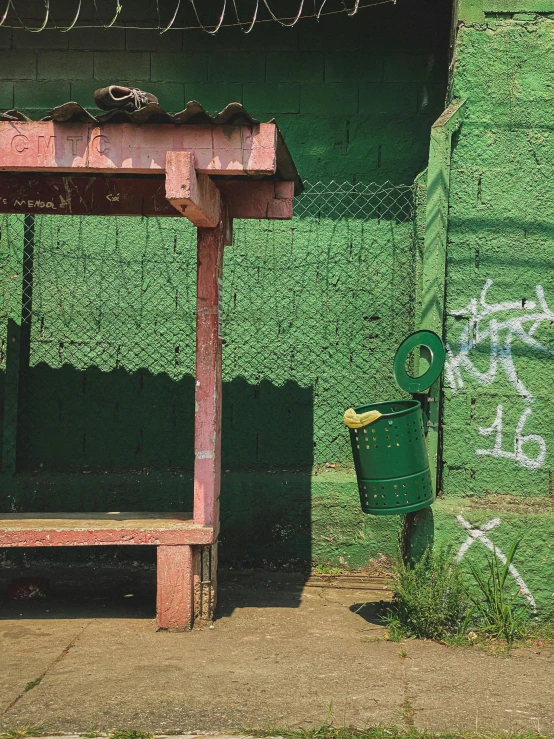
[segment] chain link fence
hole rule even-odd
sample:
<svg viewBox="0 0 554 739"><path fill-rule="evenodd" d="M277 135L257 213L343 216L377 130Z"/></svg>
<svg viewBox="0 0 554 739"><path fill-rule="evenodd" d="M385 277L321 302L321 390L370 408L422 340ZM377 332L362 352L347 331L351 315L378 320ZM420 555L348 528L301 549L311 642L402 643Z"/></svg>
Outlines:
<svg viewBox="0 0 554 739"><path fill-rule="evenodd" d="M139 469L190 469L193 463L196 231L184 218L163 219L8 216L1 222L0 247L3 336L0 345L0 394L3 410L3 467L26 471L125 471ZM304 193L295 202L295 219L285 222L236 221L233 246L226 249L224 272L224 405L223 460L225 468L301 469L326 463L349 464L351 454L341 418L346 406L398 396L391 372L395 347L415 326L417 248L414 225L414 188L410 186L309 182Z"/></svg>

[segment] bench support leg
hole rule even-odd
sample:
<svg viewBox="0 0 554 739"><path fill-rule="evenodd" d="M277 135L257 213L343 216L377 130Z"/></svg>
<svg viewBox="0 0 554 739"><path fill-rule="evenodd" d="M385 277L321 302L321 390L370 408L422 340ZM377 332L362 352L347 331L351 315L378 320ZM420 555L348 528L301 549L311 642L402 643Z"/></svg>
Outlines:
<svg viewBox="0 0 554 739"><path fill-rule="evenodd" d="M157 551L157 628L178 631L190 630L193 624L194 616L194 594L193 547L186 545L178 545L176 546L158 546Z"/></svg>
<svg viewBox="0 0 554 739"><path fill-rule="evenodd" d="M195 566L196 577L195 598L195 623L209 623L213 621L217 598L217 550L218 546L217 542L211 545L201 546L197 548L197 562Z"/></svg>

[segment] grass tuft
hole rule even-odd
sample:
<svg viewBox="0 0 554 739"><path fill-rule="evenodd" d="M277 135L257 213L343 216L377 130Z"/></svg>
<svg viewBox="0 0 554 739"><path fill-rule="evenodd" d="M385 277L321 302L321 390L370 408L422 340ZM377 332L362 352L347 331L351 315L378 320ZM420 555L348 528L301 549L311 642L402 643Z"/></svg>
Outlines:
<svg viewBox="0 0 554 739"><path fill-rule="evenodd" d="M489 639L500 639L511 645L514 641L525 639L533 624L533 615L518 590L510 592L506 584L510 566L521 540L519 537L512 543L504 564L500 566L496 551L487 557L487 563L484 571L480 570L473 564L469 562L469 567L477 587L477 593L470 594L473 605L473 614L476 628Z"/></svg>
<svg viewBox="0 0 554 739"><path fill-rule="evenodd" d="M249 729L241 733L247 733L255 737L282 737L286 739L506 739L506 733L498 732L493 732L485 734L470 731L466 732L455 732L435 733L413 729L407 729L396 727L379 727L363 729L358 729L354 727L337 727L329 724L325 724L319 727L311 729L285 730L276 728L266 729ZM545 736L539 733L531 732L522 732L509 734L509 739L540 739Z"/></svg>
<svg viewBox="0 0 554 739"><path fill-rule="evenodd" d="M109 734L109 739L153 739L154 736L153 733L134 729L113 729Z"/></svg>
<svg viewBox="0 0 554 739"><path fill-rule="evenodd" d="M341 569L332 565L317 565L312 572L313 575L320 576L326 575L333 576L339 576L344 573Z"/></svg>
<svg viewBox="0 0 554 739"><path fill-rule="evenodd" d="M512 543L504 562L500 564L496 551L492 552L481 567L468 562L469 574L454 560L450 548L443 546L437 550L427 549L419 561L406 563L399 558L393 573L393 602L383 619L389 628L385 638L391 641L400 641L407 638L429 639L453 646L482 646L492 653L503 654L515 645L540 644L554 640L554 608L539 614L533 612L523 594L509 576L512 563L520 542L519 538Z"/></svg>
<svg viewBox="0 0 554 739"><path fill-rule="evenodd" d="M467 629L468 615L471 610L471 603L468 597L464 574L457 562L453 560L451 549L447 547L442 547L435 551L427 548L420 560L414 563L397 562L393 572L393 601L389 612L385 617L390 640L397 641L403 638L418 638L442 641L461 634Z"/></svg>
<svg viewBox="0 0 554 739"><path fill-rule="evenodd" d="M44 726L38 725L24 724L9 726L0 729L0 739L22 739L25 737L35 737L44 734Z"/></svg>
<svg viewBox="0 0 554 739"><path fill-rule="evenodd" d="M45 675L42 675L35 679L35 680L31 681L25 685L24 689L24 693L29 691L40 684L44 676Z"/></svg>

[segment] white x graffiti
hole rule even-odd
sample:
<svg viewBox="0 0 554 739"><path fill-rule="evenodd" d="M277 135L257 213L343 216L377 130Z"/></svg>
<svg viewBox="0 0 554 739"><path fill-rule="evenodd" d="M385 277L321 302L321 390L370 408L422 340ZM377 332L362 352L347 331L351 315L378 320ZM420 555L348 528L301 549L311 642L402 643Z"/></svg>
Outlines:
<svg viewBox="0 0 554 739"><path fill-rule="evenodd" d="M460 561L474 542L478 540L485 546L505 565L507 558L499 548L494 545L490 539L486 536L486 532L490 531L497 527L501 522L500 518L494 518L484 524L480 527L472 525L460 515L456 515L456 519L464 529L468 530L468 537L462 544L456 556L456 560ZM536 602L521 576L513 564L509 564L509 572L514 578L521 592L528 600L534 612L536 612Z"/></svg>

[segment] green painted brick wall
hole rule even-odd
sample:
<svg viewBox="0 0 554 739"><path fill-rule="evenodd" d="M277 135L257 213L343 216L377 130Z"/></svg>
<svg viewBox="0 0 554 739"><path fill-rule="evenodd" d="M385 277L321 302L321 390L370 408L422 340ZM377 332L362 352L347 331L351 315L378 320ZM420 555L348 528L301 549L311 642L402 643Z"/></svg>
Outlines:
<svg viewBox="0 0 554 739"><path fill-rule="evenodd" d="M372 519L360 513L347 436L340 421L346 405L396 393L391 370L395 347L413 324L415 243L412 222L402 222L374 204L365 218L338 211L326 217L305 213L289 224L236 223L234 246L227 250L225 268L225 343L224 480L222 494L222 560L257 565L327 563L358 567L379 554L396 551L399 519ZM175 509L190 501L192 452L192 349L194 260L193 233L184 221L55 219L37 219L32 367L22 416L21 473L6 482L3 505L10 509L87 510L114 508ZM426 165L430 126L443 109L446 86L449 8L430 1L399 3L366 10L353 19L342 16L299 24L294 30L263 23L246 38L237 30L223 30L214 38L198 32L169 32L162 38L146 29L76 30L67 34L30 34L17 30L0 34L7 61L0 69L0 105L22 107L32 118L45 114L50 106L73 99L90 108L95 88L114 82L128 82L156 93L167 110L181 110L187 100L197 99L214 113L236 99L262 119L276 118L303 177L311 181L409 184ZM127 307L141 305L135 335L121 336L121 322L133 326ZM345 466L339 474L322 466L327 462ZM110 355L116 335L120 345Z"/></svg>
<svg viewBox="0 0 554 739"><path fill-rule="evenodd" d="M514 19L488 20L486 31L479 26L459 30L454 95L467 99L467 114L453 151L450 210L447 300L448 319L447 334L452 354L445 405L444 462L444 490L449 495L483 495L503 493L521 496L552 496L554 437L551 425L554 339L552 333L554 293L552 246L554 222L550 205L554 196L552 169L554 145L550 123L554 84L554 20L537 17L523 21Z"/></svg>
<svg viewBox="0 0 554 739"><path fill-rule="evenodd" d="M540 15L484 14L484 10L519 9L528 3L470 1L460 5L464 22L458 26L453 83L453 100L466 100L462 125L453 138L450 187L446 293L446 335L449 352L445 375L443 433L443 495L435 505L415 517L411 540L415 557L429 545L446 544L467 563L483 566L493 547L504 556L516 538L523 537L514 562L518 575L529 592L522 596L536 603L540 613L552 607L554 556L551 545L554 529L552 497L554 437L551 420L554 373L554 312L553 246L554 224L550 205L554 198L554 142L550 117L554 92L554 19ZM512 593L523 587L510 573L507 583ZM540 3L529 2L528 6L540 10Z"/></svg>
<svg viewBox="0 0 554 739"><path fill-rule="evenodd" d="M520 590L522 602L532 609L534 603L540 616L551 611L553 604L553 590L554 550L552 534L554 527L552 499L534 499L526 501L509 496L489 496L485 498L455 497L439 499L433 506L420 513L414 520L411 555L418 558L427 546L448 547L453 556L459 555L463 568L467 570L468 582L473 582L469 567L470 563L485 572L493 553L490 548L496 548L496 557L506 555L515 540L520 540L513 562L515 569L507 576L507 591L514 595ZM467 524L473 528L472 537L467 529ZM479 536L480 529L488 541Z"/></svg>

